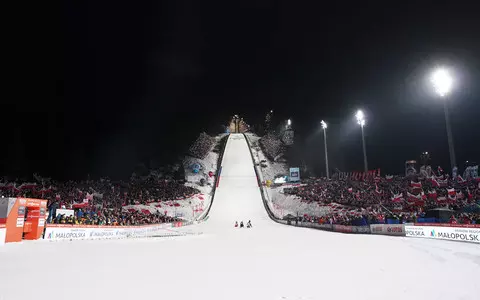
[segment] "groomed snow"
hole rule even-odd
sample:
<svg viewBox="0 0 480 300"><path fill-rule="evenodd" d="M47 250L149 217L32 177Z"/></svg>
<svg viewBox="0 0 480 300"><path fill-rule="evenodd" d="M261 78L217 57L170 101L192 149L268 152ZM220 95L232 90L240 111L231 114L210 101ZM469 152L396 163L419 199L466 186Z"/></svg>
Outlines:
<svg viewBox="0 0 480 300"><path fill-rule="evenodd" d="M64 242L51 242L39 241L8 244L0 249L0 300L34 299L38 300L62 298L70 299L208 299L212 300L247 299L369 299L402 299L447 299L479 299L480 291L480 250L477 244L369 235L350 235L284 226L269 220L262 203L248 147L242 135L232 134L227 143L223 161L221 178L208 221L202 224L179 229L204 234L170 238ZM234 229L233 222L252 219L254 229Z"/></svg>

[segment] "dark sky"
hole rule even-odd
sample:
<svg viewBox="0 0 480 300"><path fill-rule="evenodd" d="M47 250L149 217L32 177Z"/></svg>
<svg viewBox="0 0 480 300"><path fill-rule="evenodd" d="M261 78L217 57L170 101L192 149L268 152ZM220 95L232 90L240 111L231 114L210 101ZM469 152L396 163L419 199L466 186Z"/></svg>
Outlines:
<svg viewBox="0 0 480 300"><path fill-rule="evenodd" d="M34 172L62 179L107 175L116 178L128 176L137 162L153 160L166 164L181 153L200 131L218 132L231 114L241 114L252 124L260 122L267 111L274 108L276 122L292 118L299 146L308 163L320 172L323 168L323 141L318 124L322 118L329 122L329 147L332 166L346 170L362 170L361 136L352 116L357 108L365 109L367 116L367 150L371 169L380 167L386 172L402 172L404 160L418 158L421 151L431 151L434 164L449 165L442 101L432 95L425 78L434 66L444 64L454 69L456 84L449 101L458 162L479 160L480 120L480 28L479 7L464 1L457 1L447 6L436 2L419 1L334 3L286 1L85 1L61 1L48 31L32 29L32 40L28 49L32 63L15 79L22 82L22 100L7 104L3 132L7 134L2 148L1 175L29 175Z"/></svg>

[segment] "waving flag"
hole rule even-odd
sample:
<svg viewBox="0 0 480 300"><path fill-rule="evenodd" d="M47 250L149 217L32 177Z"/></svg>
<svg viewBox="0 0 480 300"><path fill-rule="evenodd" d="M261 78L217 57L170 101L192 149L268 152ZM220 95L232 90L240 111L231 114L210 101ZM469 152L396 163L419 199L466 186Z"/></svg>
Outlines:
<svg viewBox="0 0 480 300"><path fill-rule="evenodd" d="M419 182L414 182L412 180L410 184L412 188L416 189L420 189L422 188L422 184Z"/></svg>
<svg viewBox="0 0 480 300"><path fill-rule="evenodd" d="M421 198L423 201L427 200L427 196L425 194L423 190L422 189L421 195L420 193Z"/></svg>
<svg viewBox="0 0 480 300"><path fill-rule="evenodd" d="M393 194L393 197L391 198L392 202L397 203L401 202L402 200L402 194L400 193L398 194Z"/></svg>
<svg viewBox="0 0 480 300"><path fill-rule="evenodd" d="M443 203L441 202L446 202L447 198L443 196L437 198L437 202Z"/></svg>
<svg viewBox="0 0 480 300"><path fill-rule="evenodd" d="M448 179L444 179L444 180L437 179L437 181L439 185L439 186L444 187L446 187L448 184Z"/></svg>
<svg viewBox="0 0 480 300"><path fill-rule="evenodd" d="M456 198L460 200L464 199L465 197L462 191L461 191L457 193L456 194Z"/></svg>
<svg viewBox="0 0 480 300"><path fill-rule="evenodd" d="M452 195L449 193L448 198L449 202L455 202L457 200L456 193Z"/></svg>

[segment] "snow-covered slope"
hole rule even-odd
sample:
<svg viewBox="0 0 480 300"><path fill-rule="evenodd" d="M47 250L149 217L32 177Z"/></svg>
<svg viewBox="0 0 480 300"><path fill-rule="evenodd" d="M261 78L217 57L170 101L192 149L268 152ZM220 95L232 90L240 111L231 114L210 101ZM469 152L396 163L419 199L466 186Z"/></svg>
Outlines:
<svg viewBox="0 0 480 300"><path fill-rule="evenodd" d="M251 158L243 136L231 134L223 158L221 179L208 220L200 225L177 229L202 232L202 235L157 239L62 242L39 241L8 244L0 249L0 299L10 300L33 299L40 300L66 296L69 300L102 299L176 299L243 300L250 299L273 300L353 299L358 300L388 299L393 300L416 299L427 300L479 299L480 291L480 250L477 244L444 241L370 235L350 235L286 226L270 221L264 209L253 170ZM252 218L253 229L237 229L233 227L233 221Z"/></svg>
<svg viewBox="0 0 480 300"><path fill-rule="evenodd" d="M215 230L232 227L235 222L251 220L254 225L264 226L272 224L264 209L258 184L247 142L242 134L231 134L227 142L221 168L220 180L217 188L215 197L208 222L209 229Z"/></svg>

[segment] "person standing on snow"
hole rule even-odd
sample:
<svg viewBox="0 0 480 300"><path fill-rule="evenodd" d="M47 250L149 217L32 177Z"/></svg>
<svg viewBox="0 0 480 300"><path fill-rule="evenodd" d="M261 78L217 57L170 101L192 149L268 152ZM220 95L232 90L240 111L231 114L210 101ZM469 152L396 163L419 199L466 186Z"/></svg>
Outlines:
<svg viewBox="0 0 480 300"><path fill-rule="evenodd" d="M252 226L251 221L250 219L247 223L247 228L251 228Z"/></svg>
<svg viewBox="0 0 480 300"><path fill-rule="evenodd" d="M238 226L238 221L236 221L235 224L235 228L239 227Z"/></svg>
<svg viewBox="0 0 480 300"><path fill-rule="evenodd" d="M244 225L242 220L240 223L240 228L244 228Z"/></svg>

